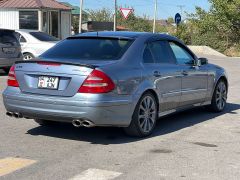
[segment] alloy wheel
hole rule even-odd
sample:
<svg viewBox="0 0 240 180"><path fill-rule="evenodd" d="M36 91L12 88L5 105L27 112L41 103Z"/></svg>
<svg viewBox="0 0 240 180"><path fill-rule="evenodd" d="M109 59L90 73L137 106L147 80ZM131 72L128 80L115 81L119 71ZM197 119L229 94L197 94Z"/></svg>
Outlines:
<svg viewBox="0 0 240 180"><path fill-rule="evenodd" d="M218 85L216 91L216 103L219 110L223 110L226 104L227 98L227 89L225 83L221 81Z"/></svg>
<svg viewBox="0 0 240 180"><path fill-rule="evenodd" d="M145 96L140 103L138 115L138 120L139 126L144 133L146 133L150 132L153 128L155 124L156 118L157 108L155 100L150 96Z"/></svg>

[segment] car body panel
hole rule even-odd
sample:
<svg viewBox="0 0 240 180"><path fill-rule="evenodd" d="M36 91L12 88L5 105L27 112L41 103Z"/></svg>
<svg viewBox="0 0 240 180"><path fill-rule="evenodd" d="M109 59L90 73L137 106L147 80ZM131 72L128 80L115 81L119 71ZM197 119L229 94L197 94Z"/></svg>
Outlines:
<svg viewBox="0 0 240 180"><path fill-rule="evenodd" d="M38 32L40 31L28 30L16 30L17 34L18 33L25 38L26 42L20 42L22 48L22 52L23 54L28 53L32 54L34 57L38 57L39 56L47 50L51 48L52 47L57 44L57 41L51 42L49 42L41 41L36 38L29 33L32 32Z"/></svg>
<svg viewBox="0 0 240 180"><path fill-rule="evenodd" d="M3 94L4 105L8 111L21 113L24 117L70 122L74 119L88 119L98 126L116 126L127 127L131 122L134 110L139 100L146 91L151 91L157 98L159 106L159 117L184 109L197 106L210 104L213 92L220 77L228 78L224 69L214 65L209 64L198 66L195 65L181 66L172 61L171 63L149 64L143 63L143 53L146 43L157 40L164 40L175 41L184 45L181 41L171 36L162 34L123 32L100 32L98 33L85 33L77 36L92 37L104 37L125 38L134 39L133 43L119 60L109 61L92 61L80 60L74 63L70 58L68 66L62 59L49 59L41 57L35 63L18 63L16 66L16 72L17 78L20 84L20 88L8 87ZM105 94L93 94L77 93L77 90L81 85L83 81L94 68L105 73L112 79L116 86L113 91ZM67 86L72 83L73 86L69 86L69 91L42 90L36 88L36 80L30 76L39 76L45 75L69 77L74 80L64 84ZM56 67L37 65L38 61L58 62L64 64ZM192 55L195 61L197 61L197 57L186 47ZM32 88L31 83L35 84L35 88ZM159 74L155 74L157 70Z"/></svg>

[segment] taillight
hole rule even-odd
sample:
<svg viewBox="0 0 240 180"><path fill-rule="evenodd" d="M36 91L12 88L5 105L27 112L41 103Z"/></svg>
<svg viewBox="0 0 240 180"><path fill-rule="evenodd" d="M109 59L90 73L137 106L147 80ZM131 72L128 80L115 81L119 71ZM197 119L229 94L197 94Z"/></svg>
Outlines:
<svg viewBox="0 0 240 180"><path fill-rule="evenodd" d="M15 71L15 65L13 65L10 69L8 76L8 81L7 82L8 86L19 87L18 80L17 82Z"/></svg>
<svg viewBox="0 0 240 180"><path fill-rule="evenodd" d="M114 91L115 86L114 82L103 72L98 70L93 70L92 72L83 83L81 87L79 88L78 92L81 93L91 93L95 94L102 93L107 93L112 91L113 89Z"/></svg>

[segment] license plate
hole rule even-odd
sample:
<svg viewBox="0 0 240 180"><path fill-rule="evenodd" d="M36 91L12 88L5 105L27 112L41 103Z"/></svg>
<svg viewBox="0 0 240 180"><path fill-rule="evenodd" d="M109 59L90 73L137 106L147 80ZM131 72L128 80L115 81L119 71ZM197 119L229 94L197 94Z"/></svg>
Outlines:
<svg viewBox="0 0 240 180"><path fill-rule="evenodd" d="M58 77L42 76L40 76L38 80L38 88L47 89L58 89L59 79Z"/></svg>
<svg viewBox="0 0 240 180"><path fill-rule="evenodd" d="M17 48L2 48L2 51L6 54L11 54L15 53L16 49Z"/></svg>

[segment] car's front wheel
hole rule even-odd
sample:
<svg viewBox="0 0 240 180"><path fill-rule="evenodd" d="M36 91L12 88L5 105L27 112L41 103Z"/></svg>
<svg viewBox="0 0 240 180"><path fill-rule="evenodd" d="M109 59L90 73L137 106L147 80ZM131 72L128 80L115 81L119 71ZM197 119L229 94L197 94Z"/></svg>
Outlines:
<svg viewBox="0 0 240 180"><path fill-rule="evenodd" d="M215 89L214 92L211 103L210 108L215 112L221 112L225 109L227 101L227 86L225 81L224 80L220 80L217 84Z"/></svg>
<svg viewBox="0 0 240 180"><path fill-rule="evenodd" d="M151 134L155 127L158 115L158 108L156 100L152 93L145 93L141 98L138 103L134 111L131 123L129 127L125 128L124 129L127 134L132 136L143 137L147 136Z"/></svg>

